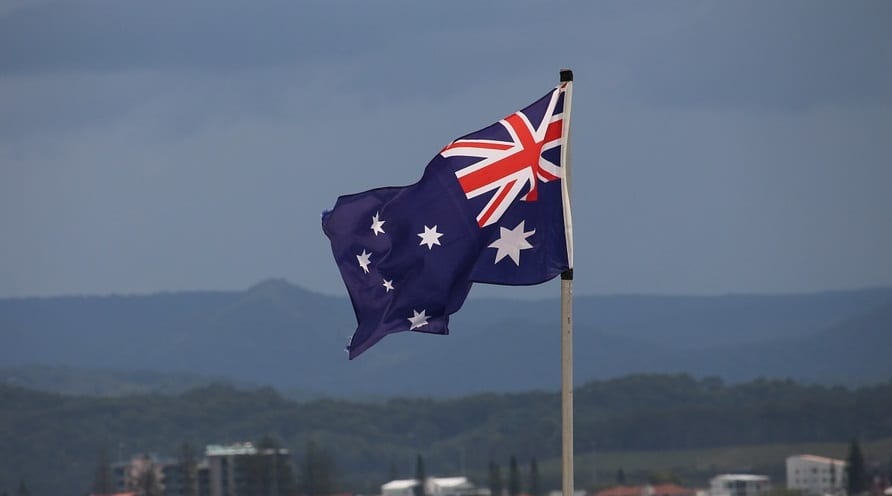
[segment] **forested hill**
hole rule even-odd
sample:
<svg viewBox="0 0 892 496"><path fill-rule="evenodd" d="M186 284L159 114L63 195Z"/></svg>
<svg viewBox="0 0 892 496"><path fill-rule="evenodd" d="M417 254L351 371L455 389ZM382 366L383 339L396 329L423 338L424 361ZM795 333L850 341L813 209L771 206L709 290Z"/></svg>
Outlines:
<svg viewBox="0 0 892 496"><path fill-rule="evenodd" d="M343 349L356 324L347 298L320 295L279 280L268 280L244 291L166 293L150 295L0 299L0 366L20 384L45 384L49 390L75 390L78 383L89 386L106 382L94 373L87 380L73 381L60 388L46 382L54 375L34 366L68 367L62 379L81 369L176 373L187 382L200 383L207 377L224 378L237 383L268 384L282 390L338 396L414 394L441 396L490 391L517 391L559 388L559 300L516 301L471 297L452 319L450 337L405 332L388 337L354 361L347 361ZM715 375L732 382L768 377L857 385L892 379L892 361L883 353L892 348L892 287L862 290L790 295L668 296L576 296L575 301L575 376L580 382L639 373L688 373L700 377ZM107 382L112 392L152 389L133 374ZM158 389L176 391L169 382Z"/></svg>
<svg viewBox="0 0 892 496"><path fill-rule="evenodd" d="M34 496L82 494L88 487L99 452L103 448L126 455L139 452L172 454L183 441L199 446L209 443L256 440L268 433L298 454L310 438L329 450L337 462L341 490L369 490L382 482L392 461L398 463L404 476L411 475L408 463L418 451L424 455L431 474L458 473L462 462L472 474L481 472L490 458L504 459L513 454L526 461L533 455L543 461L560 455L560 396L555 392L485 394L445 400L395 399L375 403L327 400L298 403L284 399L271 388L243 391L226 386L211 386L176 395L138 395L113 398L69 397L0 385L0 488L14 488L21 477L28 481ZM580 455L595 451L661 450L772 443L865 440L892 437L892 382L856 389L803 385L787 381L759 381L729 386L716 379L697 380L685 375L641 375L584 384L575 394L576 453Z"/></svg>

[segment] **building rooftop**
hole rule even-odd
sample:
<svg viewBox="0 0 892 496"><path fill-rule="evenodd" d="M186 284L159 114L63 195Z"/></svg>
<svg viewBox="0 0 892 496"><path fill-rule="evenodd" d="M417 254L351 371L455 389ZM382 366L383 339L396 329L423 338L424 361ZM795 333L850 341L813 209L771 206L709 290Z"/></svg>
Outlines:
<svg viewBox="0 0 892 496"><path fill-rule="evenodd" d="M257 450L250 441L245 443L236 443L228 445L218 445L214 444L206 446L205 452L206 456L219 456L253 454L257 454Z"/></svg>
<svg viewBox="0 0 892 496"><path fill-rule="evenodd" d="M273 454L286 455L290 452L284 448L274 448L258 449L249 441L244 443L237 443L226 445L219 445L215 444L207 445L205 451L205 456L221 456L244 455L271 455Z"/></svg>
<svg viewBox="0 0 892 496"><path fill-rule="evenodd" d="M595 496L641 496L645 494L651 494L655 496L681 496L694 494L695 490L682 487L678 485L668 483L666 484L661 484L645 486L617 486L598 491Z"/></svg>
<svg viewBox="0 0 892 496"><path fill-rule="evenodd" d="M416 479L405 479L403 480L394 480L386 483L382 485L382 490L396 490L405 489L413 487L418 484Z"/></svg>
<svg viewBox="0 0 892 496"><path fill-rule="evenodd" d="M790 459L794 459L794 458L824 463L830 463L839 464L846 463L842 460L829 458L830 457L817 456L819 455L802 454L804 455L793 455L787 458Z"/></svg>
<svg viewBox="0 0 892 496"><path fill-rule="evenodd" d="M427 483L436 486L443 488L454 488L471 485L468 478L463 476L455 477L431 477L427 478ZM394 480L386 483L381 486L382 490L400 490L415 487L417 484L417 479L403 479L401 480Z"/></svg>
<svg viewBox="0 0 892 496"><path fill-rule="evenodd" d="M641 496L642 492L642 487L638 486L617 486L599 491L596 494L596 496Z"/></svg>
<svg viewBox="0 0 892 496"><path fill-rule="evenodd" d="M432 482L437 485L441 487L455 487L465 485L469 483L468 479L465 477L444 477L440 478L432 478Z"/></svg>
<svg viewBox="0 0 892 496"><path fill-rule="evenodd" d="M769 477L764 475L744 474L720 474L712 479L727 480L757 481L768 481Z"/></svg>
<svg viewBox="0 0 892 496"><path fill-rule="evenodd" d="M668 483L664 484L658 484L652 486L653 494L658 495L678 495L691 494L696 491L693 489L683 487L676 484Z"/></svg>

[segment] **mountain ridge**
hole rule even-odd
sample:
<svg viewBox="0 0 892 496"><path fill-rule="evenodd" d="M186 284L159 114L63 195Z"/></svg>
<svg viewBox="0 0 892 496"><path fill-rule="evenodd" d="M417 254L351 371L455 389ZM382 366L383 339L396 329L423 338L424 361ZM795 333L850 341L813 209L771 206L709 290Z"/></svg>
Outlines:
<svg viewBox="0 0 892 496"><path fill-rule="evenodd" d="M316 293L281 279L269 279L241 291L199 291L154 293L150 295L47 297L0 300L0 363L0 367L37 365L184 373L254 384L269 384L284 391L297 390L310 395L456 395L487 391L513 391L556 387L559 383L559 299L515 300L472 296L451 320L449 337L405 332L389 336L355 360L347 361L343 348L356 326L349 299ZM575 375L580 381L609 378L634 373L690 373L697 376L715 375L729 381L749 380L760 375L859 384L892 377L889 367L853 367L861 359L877 360L873 350L892 349L892 312L881 310L892 303L892 287L785 295L660 296L654 295L575 297ZM814 340L845 344L848 334L860 330L866 343L833 363L821 363L830 350L809 344Z"/></svg>

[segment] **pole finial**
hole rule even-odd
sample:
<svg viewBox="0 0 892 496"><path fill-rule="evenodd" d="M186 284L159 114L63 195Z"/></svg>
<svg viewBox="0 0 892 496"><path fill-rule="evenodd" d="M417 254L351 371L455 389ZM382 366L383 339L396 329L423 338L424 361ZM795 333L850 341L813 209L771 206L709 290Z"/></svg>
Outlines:
<svg viewBox="0 0 892 496"><path fill-rule="evenodd" d="M573 81L573 74L572 70L568 69L562 69L560 72L560 82L569 82Z"/></svg>

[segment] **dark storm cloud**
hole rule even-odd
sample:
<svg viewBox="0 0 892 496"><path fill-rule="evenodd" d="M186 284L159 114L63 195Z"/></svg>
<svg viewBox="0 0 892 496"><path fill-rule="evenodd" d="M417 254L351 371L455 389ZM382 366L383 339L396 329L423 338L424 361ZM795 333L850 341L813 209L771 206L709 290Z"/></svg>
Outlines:
<svg viewBox="0 0 892 496"><path fill-rule="evenodd" d="M431 156L449 140L492 121L542 95L555 81L558 69L569 65L577 75L573 122L574 196L579 291L721 292L836 288L892 282L892 200L886 188L892 181L892 93L889 2L367 2L101 1L58 2L26 0L0 6L0 229L4 234L4 253L0 260L0 295L245 287L265 276L283 276L317 290L344 292L319 227L319 213L343 193L415 181Z"/></svg>
<svg viewBox="0 0 892 496"><path fill-rule="evenodd" d="M333 61L354 64L352 76L356 87L372 90L408 80L416 91L444 91L483 78L509 79L530 70L562 63L591 71L589 78L600 79L600 68L615 69L607 78L619 78L623 94L655 101L685 104L737 104L800 107L838 99L888 99L892 86L892 4L885 2L836 2L636 3L560 3L550 9L538 2L486 3L436 2L421 7L411 2L220 2L52 2L20 7L0 19L0 74L10 75L36 72L157 70L218 72L224 77L231 72L284 65L310 70Z"/></svg>

